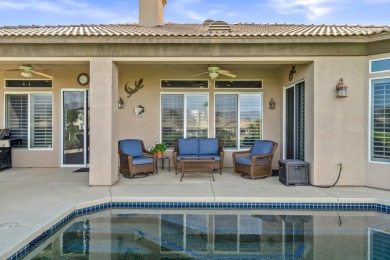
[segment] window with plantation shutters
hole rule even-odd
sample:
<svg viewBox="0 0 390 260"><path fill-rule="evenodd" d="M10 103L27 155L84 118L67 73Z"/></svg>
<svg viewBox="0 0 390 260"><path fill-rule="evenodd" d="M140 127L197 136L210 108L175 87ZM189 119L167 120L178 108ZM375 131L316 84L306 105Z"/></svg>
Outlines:
<svg viewBox="0 0 390 260"><path fill-rule="evenodd" d="M208 137L208 96L205 94L194 95L187 95L186 101L186 138L197 137Z"/></svg>
<svg viewBox="0 0 390 260"><path fill-rule="evenodd" d="M161 97L162 114L161 118L162 136L162 143L166 144L169 147L173 147L176 140L184 136L184 94L163 94Z"/></svg>
<svg viewBox="0 0 390 260"><path fill-rule="evenodd" d="M262 133L261 134L262 124L262 113L261 94L240 94L239 98L240 104L240 148L252 147L255 140L261 139Z"/></svg>
<svg viewBox="0 0 390 260"><path fill-rule="evenodd" d="M228 148L238 149L250 147L253 145L254 141L262 138L262 94L215 94L215 127L216 137L220 138L223 143L223 147Z"/></svg>
<svg viewBox="0 0 390 260"><path fill-rule="evenodd" d="M6 94L6 128L9 128L11 133L12 138L18 138L22 139L22 145L18 147L26 148L28 143L28 94L11 94L13 95Z"/></svg>
<svg viewBox="0 0 390 260"><path fill-rule="evenodd" d="M6 94L6 127L10 129L12 138L22 138L22 147L34 149L44 149L52 147L52 94L42 93L31 93L29 94Z"/></svg>
<svg viewBox="0 0 390 260"><path fill-rule="evenodd" d="M215 131L216 135L222 142L224 147L229 148L237 148L237 138L238 116L238 94L217 94L215 97Z"/></svg>
<svg viewBox="0 0 390 260"><path fill-rule="evenodd" d="M30 119L30 126L31 130L30 135L30 148L52 148L52 94L31 94L30 107L31 114Z"/></svg>
<svg viewBox="0 0 390 260"><path fill-rule="evenodd" d="M197 94L187 93L185 94L162 94L161 98L162 114L161 120L162 132L162 143L166 143L168 147L173 147L177 139L183 137L187 138L194 137L208 137L208 94Z"/></svg>
<svg viewBox="0 0 390 260"><path fill-rule="evenodd" d="M381 162L390 162L390 77L385 79L380 79L372 80L371 89L371 156L371 160Z"/></svg>

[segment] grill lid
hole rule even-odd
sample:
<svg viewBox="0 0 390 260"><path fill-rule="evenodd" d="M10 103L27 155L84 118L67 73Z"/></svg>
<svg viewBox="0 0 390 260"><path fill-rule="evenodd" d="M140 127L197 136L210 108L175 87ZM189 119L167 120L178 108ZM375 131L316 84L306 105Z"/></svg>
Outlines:
<svg viewBox="0 0 390 260"><path fill-rule="evenodd" d="M10 130L9 128L3 128L5 129L0 129L0 140L7 139L9 139L11 137Z"/></svg>

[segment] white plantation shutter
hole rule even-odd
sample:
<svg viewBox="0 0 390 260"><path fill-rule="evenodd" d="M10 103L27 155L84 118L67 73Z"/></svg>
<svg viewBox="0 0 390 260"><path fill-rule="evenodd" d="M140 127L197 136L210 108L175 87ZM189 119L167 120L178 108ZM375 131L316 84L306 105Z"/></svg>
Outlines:
<svg viewBox="0 0 390 260"><path fill-rule="evenodd" d="M31 130L30 135L30 148L52 148L52 94L31 94L30 108L31 112L30 123Z"/></svg>
<svg viewBox="0 0 390 260"><path fill-rule="evenodd" d="M12 136L12 138L18 138L22 139L22 147L27 147L28 141L28 94L6 94L6 127L9 128Z"/></svg>
<svg viewBox="0 0 390 260"><path fill-rule="evenodd" d="M372 85L372 94L371 121L371 159L374 161L386 162L390 162L390 78L384 79L373 80Z"/></svg>
<svg viewBox="0 0 390 260"><path fill-rule="evenodd" d="M53 115L52 110L52 94L40 93L29 94L6 94L6 127L10 129L12 138L22 138L22 147L37 148L52 148L52 119ZM29 134L29 128L30 130L30 137Z"/></svg>
<svg viewBox="0 0 390 260"><path fill-rule="evenodd" d="M187 124L186 135L187 138L194 137L208 137L208 98L207 94L201 94L199 95L188 95L186 104L187 116L186 120Z"/></svg>
<svg viewBox="0 0 390 260"><path fill-rule="evenodd" d="M237 148L237 138L238 116L238 94L217 94L215 97L215 105L216 109L215 114L215 121L216 135L222 142L224 147L233 148Z"/></svg>
<svg viewBox="0 0 390 260"><path fill-rule="evenodd" d="M162 115L161 119L162 135L162 143L167 144L168 147L173 147L176 140L184 136L184 94L163 94L161 97Z"/></svg>
<svg viewBox="0 0 390 260"><path fill-rule="evenodd" d="M261 139L262 119L261 117L262 113L261 94L241 94L240 97L240 148L248 147L252 147L255 140Z"/></svg>
<svg viewBox="0 0 390 260"><path fill-rule="evenodd" d="M216 94L215 99L215 105L216 109L215 114L216 137L221 139L225 148L232 148L237 149L251 147L255 140L261 139L262 135L262 94Z"/></svg>
<svg viewBox="0 0 390 260"><path fill-rule="evenodd" d="M162 94L161 98L162 114L161 120L162 130L162 143L167 144L168 147L173 147L177 139L184 137L188 138L193 137L208 137L208 94Z"/></svg>

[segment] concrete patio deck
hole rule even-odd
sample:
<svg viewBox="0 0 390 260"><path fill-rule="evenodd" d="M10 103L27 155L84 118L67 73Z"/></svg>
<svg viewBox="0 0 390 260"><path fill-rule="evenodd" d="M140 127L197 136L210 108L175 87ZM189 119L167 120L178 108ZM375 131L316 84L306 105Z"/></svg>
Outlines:
<svg viewBox="0 0 390 260"><path fill-rule="evenodd" d="M76 168L13 168L0 172L0 259L5 259L14 253L70 213L77 209L113 201L122 202L307 202L330 203L379 203L385 205L390 205L390 191L364 187L335 187L327 189L310 186L283 186L276 176L261 180L252 180L244 179L234 174L232 168L223 168L223 175L215 174L215 183L205 174L187 174L180 183L180 175L175 175L174 171L160 170L158 174L147 178L137 179L127 179L120 176L118 183L110 187L90 187L88 183L88 172L73 172Z"/></svg>

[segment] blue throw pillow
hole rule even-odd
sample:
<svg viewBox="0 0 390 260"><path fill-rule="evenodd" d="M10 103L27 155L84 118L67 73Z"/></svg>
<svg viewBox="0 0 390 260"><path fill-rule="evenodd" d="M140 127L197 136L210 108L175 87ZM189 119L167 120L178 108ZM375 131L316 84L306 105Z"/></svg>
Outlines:
<svg viewBox="0 0 390 260"><path fill-rule="evenodd" d="M217 155L219 149L218 138L199 138L199 155Z"/></svg>
<svg viewBox="0 0 390 260"><path fill-rule="evenodd" d="M178 147L179 155L191 155L198 154L198 138L187 138L189 139L183 138L179 138L178 141Z"/></svg>
<svg viewBox="0 0 390 260"><path fill-rule="evenodd" d="M267 154L271 152L273 147L273 143L269 141L256 140L253 146L251 154L252 156L255 155Z"/></svg>
<svg viewBox="0 0 390 260"><path fill-rule="evenodd" d="M143 155L141 143L142 142L138 139L128 139L124 140L120 140L120 147L121 151L125 154L130 155L134 157L142 157Z"/></svg>

